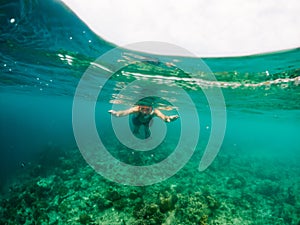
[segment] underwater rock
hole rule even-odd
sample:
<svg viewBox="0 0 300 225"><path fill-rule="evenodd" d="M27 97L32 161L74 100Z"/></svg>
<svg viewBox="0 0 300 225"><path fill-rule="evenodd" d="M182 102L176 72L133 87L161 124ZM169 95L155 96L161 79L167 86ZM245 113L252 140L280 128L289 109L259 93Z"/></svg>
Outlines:
<svg viewBox="0 0 300 225"><path fill-rule="evenodd" d="M245 187L246 183L245 177L244 179L242 176L234 176L236 177L229 178L226 183L226 187L229 189L236 189L240 188Z"/></svg>
<svg viewBox="0 0 300 225"><path fill-rule="evenodd" d="M61 198L64 196L68 195L69 191L69 188L65 187L67 186L61 185L57 187L56 192Z"/></svg>
<svg viewBox="0 0 300 225"><path fill-rule="evenodd" d="M136 198L141 197L142 193L139 191L135 190L131 190L128 197L133 200L138 199Z"/></svg>
<svg viewBox="0 0 300 225"><path fill-rule="evenodd" d="M218 201L213 197L209 195L207 196L205 196L208 207L212 210L214 210L218 208L219 208L220 205Z"/></svg>
<svg viewBox="0 0 300 225"><path fill-rule="evenodd" d="M267 196L274 197L277 195L280 190L280 186L276 183L269 180L265 180L261 182L256 186L256 193Z"/></svg>
<svg viewBox="0 0 300 225"><path fill-rule="evenodd" d="M147 216L151 216L156 213L157 213L159 209L158 205L157 205L153 203L151 204L146 206L145 209L145 215Z"/></svg>
<svg viewBox="0 0 300 225"><path fill-rule="evenodd" d="M84 224L85 225L90 223L93 222L93 219L91 218L92 217L86 214L81 214L78 221L82 224Z"/></svg>
<svg viewBox="0 0 300 225"><path fill-rule="evenodd" d="M199 192L195 192L195 193L188 196L184 195L180 195L178 200L178 204L176 208L175 209L175 216L180 223L183 224L195 224L199 225L199 224L203 225L207 224L208 219L211 214L212 216L212 211L217 208L219 204L218 204L216 200L207 193L204 196L203 194Z"/></svg>
<svg viewBox="0 0 300 225"><path fill-rule="evenodd" d="M109 188L105 194L105 198L111 201L115 201L120 199L122 197L120 193L112 188Z"/></svg>
<svg viewBox="0 0 300 225"><path fill-rule="evenodd" d="M287 196L286 201L288 204L295 205L297 201L296 198L296 196L294 192L293 187L289 187L287 191Z"/></svg>
<svg viewBox="0 0 300 225"><path fill-rule="evenodd" d="M63 214L67 213L70 209L69 206L69 202L65 200L63 200L58 206L58 211L62 213Z"/></svg>
<svg viewBox="0 0 300 225"><path fill-rule="evenodd" d="M178 197L177 198L176 194L171 194L167 192L164 195L159 197L159 207L161 212L164 213L168 211L173 210L175 207L176 201L177 203Z"/></svg>
<svg viewBox="0 0 300 225"><path fill-rule="evenodd" d="M202 215L201 219L200 217L199 225L207 225L208 217L208 215Z"/></svg>
<svg viewBox="0 0 300 225"><path fill-rule="evenodd" d="M165 216L160 212L159 207L157 204L153 203L149 204L145 204L139 211L135 212L134 216L138 219L132 224L137 225L151 225L162 224L165 218Z"/></svg>
<svg viewBox="0 0 300 225"><path fill-rule="evenodd" d="M113 202L113 206L116 210L120 210L119 211L124 209L125 207L129 205L129 201L127 199L123 198L122 198L120 199L119 199Z"/></svg>
<svg viewBox="0 0 300 225"><path fill-rule="evenodd" d="M113 205L112 201L109 200L103 197L102 196L102 195L98 193L93 193L95 194L92 194L89 198L91 202L97 206L100 211L106 210L107 209L113 206Z"/></svg>
<svg viewBox="0 0 300 225"><path fill-rule="evenodd" d="M27 205L32 205L36 200L31 194L27 193L26 192L23 196L23 198Z"/></svg>
<svg viewBox="0 0 300 225"><path fill-rule="evenodd" d="M131 202L133 209L133 215L136 217L138 217L137 214L138 216L138 212L142 209L140 208L143 208L145 204L144 203L143 199L142 198L139 198L135 199L135 200Z"/></svg>
<svg viewBox="0 0 300 225"><path fill-rule="evenodd" d="M36 183L38 187L42 188L46 190L50 190L52 186L55 176L53 175L54 176L50 176L46 178L42 178Z"/></svg>
<svg viewBox="0 0 300 225"><path fill-rule="evenodd" d="M36 224L48 224L49 220L49 218L45 209L43 208L39 208L37 207L32 209L33 213L33 217L36 222Z"/></svg>
<svg viewBox="0 0 300 225"><path fill-rule="evenodd" d="M110 201L103 198L100 198L97 202L97 206L100 211L102 211L109 208L113 206L113 203Z"/></svg>

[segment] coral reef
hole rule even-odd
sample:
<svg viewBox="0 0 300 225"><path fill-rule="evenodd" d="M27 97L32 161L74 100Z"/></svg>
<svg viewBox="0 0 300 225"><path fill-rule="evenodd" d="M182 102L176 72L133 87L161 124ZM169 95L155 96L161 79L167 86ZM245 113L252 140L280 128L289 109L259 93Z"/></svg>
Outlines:
<svg viewBox="0 0 300 225"><path fill-rule="evenodd" d="M299 198L300 194L299 165L295 163L290 165L289 170L279 167L272 166L272 160L260 162L256 159L240 159L236 157L226 161L228 166L224 165L224 156L221 155L212 168L203 173L195 172L193 161L168 180L154 185L143 187L134 187L116 184L105 179L92 170L83 160L77 149L73 149L60 155L54 155L58 158L53 168L49 165L41 165L41 161L34 164L18 177L19 182L12 183L9 191L0 201L0 224L27 224L56 225L71 224L78 225L82 224L99 225L157 225L190 224L188 225L231 224L243 225L252 224L276 224L281 225L300 224L299 218L300 206ZM76 170L72 165L77 165ZM268 164L264 168L262 164ZM51 169L47 171L41 168ZM230 158L226 154L225 158Z"/></svg>

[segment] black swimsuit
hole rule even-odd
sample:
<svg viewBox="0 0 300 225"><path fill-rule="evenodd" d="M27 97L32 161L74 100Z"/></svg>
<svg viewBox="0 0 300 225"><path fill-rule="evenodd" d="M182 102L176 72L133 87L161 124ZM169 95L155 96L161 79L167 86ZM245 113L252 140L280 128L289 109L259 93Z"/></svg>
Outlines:
<svg viewBox="0 0 300 225"><path fill-rule="evenodd" d="M150 114L145 115L141 113L140 112L133 116L132 121L134 125L138 126L143 125L148 126L150 122L154 116L153 110Z"/></svg>

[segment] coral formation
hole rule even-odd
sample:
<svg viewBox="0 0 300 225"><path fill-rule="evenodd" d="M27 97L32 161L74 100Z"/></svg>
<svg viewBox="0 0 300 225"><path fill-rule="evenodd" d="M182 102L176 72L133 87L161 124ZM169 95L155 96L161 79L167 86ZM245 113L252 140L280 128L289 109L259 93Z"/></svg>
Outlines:
<svg viewBox="0 0 300 225"><path fill-rule="evenodd" d="M0 206L0 224L27 224L56 225L71 224L78 225L82 224L99 225L155 225L160 224L164 225L183 224L195 225L224 224L248 225L253 224L276 224L280 225L299 224L300 201L298 197L300 193L298 172L299 168L297 163L289 171L267 165L264 169L256 160L247 159L247 163L237 158L226 161L231 165L227 167L217 160L211 169L203 173L195 173L194 168L189 164L171 178L163 182L154 185L143 187L135 187L120 185L109 181L103 178L86 165L78 151L75 149L60 156L51 171L42 170L39 162L31 165L26 174L21 174L18 179L23 182L16 182L10 186L10 191L2 198ZM78 165L76 169L71 168L74 164ZM240 170L231 169L232 166ZM50 164L43 167L49 168ZM251 171L247 168L251 165ZM222 170L217 167L221 165ZM222 155L219 160L223 160Z"/></svg>

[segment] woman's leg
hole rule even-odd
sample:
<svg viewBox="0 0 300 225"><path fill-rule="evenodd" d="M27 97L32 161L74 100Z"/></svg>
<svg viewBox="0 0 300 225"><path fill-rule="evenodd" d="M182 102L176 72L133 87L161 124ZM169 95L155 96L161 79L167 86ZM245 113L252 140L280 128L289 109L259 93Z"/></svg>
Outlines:
<svg viewBox="0 0 300 225"><path fill-rule="evenodd" d="M150 124L149 126L149 123L145 124L144 125L145 139L149 138L151 134L151 132L149 128Z"/></svg>
<svg viewBox="0 0 300 225"><path fill-rule="evenodd" d="M133 134L137 135L138 133L139 135L139 131L141 124L137 118L136 117L132 117L133 130Z"/></svg>

